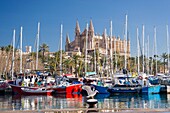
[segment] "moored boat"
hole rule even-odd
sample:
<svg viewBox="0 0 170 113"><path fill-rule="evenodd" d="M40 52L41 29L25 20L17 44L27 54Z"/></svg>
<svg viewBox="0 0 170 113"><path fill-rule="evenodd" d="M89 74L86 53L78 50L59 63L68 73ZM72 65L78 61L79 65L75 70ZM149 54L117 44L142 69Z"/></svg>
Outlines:
<svg viewBox="0 0 170 113"><path fill-rule="evenodd" d="M8 83L4 80L0 80L0 92L1 94L6 92L5 91L8 87L9 89L9 87Z"/></svg>
<svg viewBox="0 0 170 113"><path fill-rule="evenodd" d="M52 95L53 90L48 90L45 88L32 89L28 88L21 88L22 91L24 95Z"/></svg>
<svg viewBox="0 0 170 113"><path fill-rule="evenodd" d="M139 93L140 92L142 87L140 86L142 85L125 85L115 84L117 85L112 86L114 87L108 88L108 90L111 94L114 93Z"/></svg>
<svg viewBox="0 0 170 113"><path fill-rule="evenodd" d="M146 86L142 87L142 93L146 93L151 94L160 93L161 85L154 85L150 86Z"/></svg>
<svg viewBox="0 0 170 113"><path fill-rule="evenodd" d="M82 87L82 83L81 83L75 78L70 78L66 76L61 77L63 76L56 76L55 81L56 79L55 85L52 86L47 89L53 90L56 92L54 93L61 94L65 94L63 93L68 94L80 94L82 90L81 85Z"/></svg>
<svg viewBox="0 0 170 113"><path fill-rule="evenodd" d="M157 81L156 83L157 79L157 78L153 76L149 76L148 78L146 77L141 80L142 89L141 92L147 94L151 94L160 93L161 87L161 86Z"/></svg>
<svg viewBox="0 0 170 113"><path fill-rule="evenodd" d="M54 86L47 89L49 90L53 90L56 92L54 93L60 94L64 94L62 93L67 94L80 94L82 90L81 86L83 85L81 84L71 84L69 85L65 86L67 85L62 85Z"/></svg>
<svg viewBox="0 0 170 113"><path fill-rule="evenodd" d="M108 91L111 93L139 93L141 91L142 87L137 81L136 78L127 76L123 77L121 77L115 78L115 84L108 88Z"/></svg>
<svg viewBox="0 0 170 113"><path fill-rule="evenodd" d="M11 86L12 90L13 93L16 94L20 94L21 95L25 93L23 91L22 88L26 88L33 89L35 90L39 88L40 87L29 87L21 86L12 84L8 84Z"/></svg>
<svg viewBox="0 0 170 113"><path fill-rule="evenodd" d="M93 84L93 85L100 95L101 94L108 94L109 92L108 91L108 87L96 85Z"/></svg>

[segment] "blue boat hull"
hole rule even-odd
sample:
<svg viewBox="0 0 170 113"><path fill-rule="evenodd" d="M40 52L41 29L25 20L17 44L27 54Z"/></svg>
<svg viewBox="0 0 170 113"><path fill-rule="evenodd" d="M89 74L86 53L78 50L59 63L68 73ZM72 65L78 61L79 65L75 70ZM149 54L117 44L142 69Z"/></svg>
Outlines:
<svg viewBox="0 0 170 113"><path fill-rule="evenodd" d="M140 91L140 89L117 89L113 88L115 89L109 89L109 92L112 93L139 93Z"/></svg>
<svg viewBox="0 0 170 113"><path fill-rule="evenodd" d="M133 86L129 86L123 85L124 86L119 85L121 86L118 85L118 87L113 87L108 89L109 92L112 93L139 93L141 90L141 86L135 86L137 87Z"/></svg>
<svg viewBox="0 0 170 113"><path fill-rule="evenodd" d="M93 85L100 95L101 94L108 94L109 92L108 93L108 88L103 86Z"/></svg>
<svg viewBox="0 0 170 113"><path fill-rule="evenodd" d="M143 87L142 89L142 93L154 94L155 93L160 93L161 86L159 85L155 85L153 86Z"/></svg>

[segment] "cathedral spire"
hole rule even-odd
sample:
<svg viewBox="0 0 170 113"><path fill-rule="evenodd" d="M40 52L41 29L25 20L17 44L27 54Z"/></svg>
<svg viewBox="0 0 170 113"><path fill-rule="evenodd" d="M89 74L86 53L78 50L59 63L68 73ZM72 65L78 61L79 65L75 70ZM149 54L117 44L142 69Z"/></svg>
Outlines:
<svg viewBox="0 0 170 113"><path fill-rule="evenodd" d="M70 42L69 35L67 33L66 38L66 43L69 44Z"/></svg>
<svg viewBox="0 0 170 113"><path fill-rule="evenodd" d="M94 29L92 20L90 20L89 31L94 32Z"/></svg>
<svg viewBox="0 0 170 113"><path fill-rule="evenodd" d="M80 35L80 29L78 19L76 22L75 35L77 35L75 36Z"/></svg>

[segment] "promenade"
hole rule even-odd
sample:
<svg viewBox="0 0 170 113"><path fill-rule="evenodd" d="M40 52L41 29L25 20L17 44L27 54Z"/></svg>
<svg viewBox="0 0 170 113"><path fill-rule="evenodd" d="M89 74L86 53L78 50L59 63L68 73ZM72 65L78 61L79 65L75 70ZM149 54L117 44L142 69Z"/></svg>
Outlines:
<svg viewBox="0 0 170 113"><path fill-rule="evenodd" d="M52 109L48 110L50 109L46 110L28 110L20 111L22 110L8 111L1 111L1 113L24 113L22 112L27 113L170 113L170 109L98 109L92 108L90 109L86 108L82 109L78 108L79 109Z"/></svg>

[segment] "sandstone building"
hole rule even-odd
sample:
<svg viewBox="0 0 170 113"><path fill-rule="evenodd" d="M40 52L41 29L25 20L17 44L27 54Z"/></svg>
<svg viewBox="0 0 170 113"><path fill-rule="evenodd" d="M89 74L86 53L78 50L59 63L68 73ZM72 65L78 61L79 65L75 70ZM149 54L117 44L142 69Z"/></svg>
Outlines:
<svg viewBox="0 0 170 113"><path fill-rule="evenodd" d="M107 48L107 53L109 56L111 48L111 42L112 44L112 53L114 54L116 49L116 53L122 56L126 54L128 56L130 56L130 40L128 39L127 41L118 37L112 36L112 43L110 36L105 33L105 32L101 35L95 34L95 33L94 29L93 24L91 19L90 22L88 30L87 48L88 50L92 50L96 49L99 50L99 53L104 54L106 54L106 50ZM82 33L81 33L78 20L77 22L76 20L75 34L75 38L74 41L70 42L69 36L67 34L66 39L65 51L68 55L79 54L84 53L86 46L86 34L87 30L86 27ZM127 46L126 51L128 52L125 52L126 43L127 43Z"/></svg>

